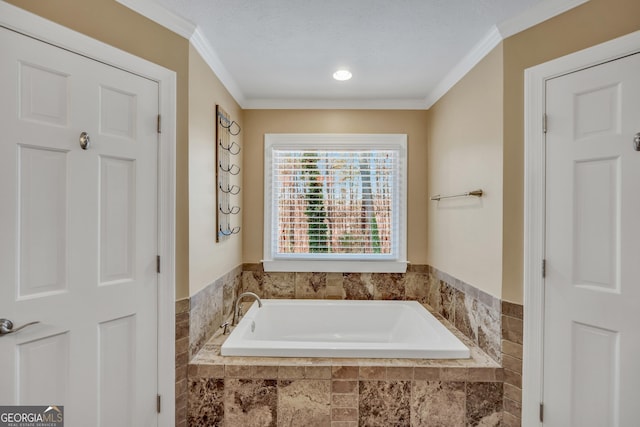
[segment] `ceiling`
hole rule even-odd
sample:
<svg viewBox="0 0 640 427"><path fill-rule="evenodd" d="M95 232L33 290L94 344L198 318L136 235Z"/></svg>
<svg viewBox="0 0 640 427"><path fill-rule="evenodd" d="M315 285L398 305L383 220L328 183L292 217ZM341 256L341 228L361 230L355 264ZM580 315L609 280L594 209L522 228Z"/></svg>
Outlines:
<svg viewBox="0 0 640 427"><path fill-rule="evenodd" d="M427 108L505 37L583 2L579 0L117 0L157 21L158 8L164 9L164 16L173 16L188 28L192 25L191 40L240 105L249 108ZM334 80L331 75L341 67L353 72L353 78L345 83Z"/></svg>

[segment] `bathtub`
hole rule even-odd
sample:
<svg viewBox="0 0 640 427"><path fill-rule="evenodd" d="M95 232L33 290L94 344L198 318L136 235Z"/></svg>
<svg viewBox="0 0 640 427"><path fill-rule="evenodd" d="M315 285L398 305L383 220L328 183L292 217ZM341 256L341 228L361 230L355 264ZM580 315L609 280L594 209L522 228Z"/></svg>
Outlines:
<svg viewBox="0 0 640 427"><path fill-rule="evenodd" d="M445 359L470 357L470 351L463 343L417 301L374 301L296 300L264 299L262 308L254 303L222 345L220 353L224 356L318 357L361 358L414 358Z"/></svg>

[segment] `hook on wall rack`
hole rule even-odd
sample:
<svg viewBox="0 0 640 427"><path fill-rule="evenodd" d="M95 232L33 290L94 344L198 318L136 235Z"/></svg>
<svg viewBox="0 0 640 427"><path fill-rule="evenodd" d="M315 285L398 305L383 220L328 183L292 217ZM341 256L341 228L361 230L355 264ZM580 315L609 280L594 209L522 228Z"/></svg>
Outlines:
<svg viewBox="0 0 640 427"><path fill-rule="evenodd" d="M226 167L224 167L220 162L218 165L221 171L229 173L234 176L239 174L240 170L239 166L235 164L231 164L230 166Z"/></svg>
<svg viewBox="0 0 640 427"><path fill-rule="evenodd" d="M236 155L240 153L241 147L235 141L231 142L231 144L227 146L224 146L222 141L220 141L219 146L225 150L229 151L232 155ZM236 147L236 149L233 148Z"/></svg>
<svg viewBox="0 0 640 427"><path fill-rule="evenodd" d="M236 206L227 206L226 210L220 203L219 207L219 211L224 214L227 215L235 215L239 213L241 209L240 206L234 205Z"/></svg>
<svg viewBox="0 0 640 427"><path fill-rule="evenodd" d="M240 226L235 226L237 227L229 228L228 228L225 230L220 227L218 232L224 236L230 236L239 233L241 228Z"/></svg>
<svg viewBox="0 0 640 427"><path fill-rule="evenodd" d="M234 184L232 185L227 184L225 189L222 184L219 184L219 189L224 193L229 194L236 195L240 193L240 187Z"/></svg>
<svg viewBox="0 0 640 427"><path fill-rule="evenodd" d="M218 115L219 119L218 121L221 127L222 127L228 131L231 135L236 136L241 132L241 128L237 122L235 121L231 121L228 117L224 116ZM234 128L235 132L232 130Z"/></svg>

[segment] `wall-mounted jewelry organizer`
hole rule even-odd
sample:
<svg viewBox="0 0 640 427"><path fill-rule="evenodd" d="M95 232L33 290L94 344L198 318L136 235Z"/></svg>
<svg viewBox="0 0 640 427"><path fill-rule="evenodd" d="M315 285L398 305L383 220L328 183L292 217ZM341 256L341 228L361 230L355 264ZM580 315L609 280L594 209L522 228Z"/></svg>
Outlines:
<svg viewBox="0 0 640 427"><path fill-rule="evenodd" d="M218 105L216 105L216 140L217 144L216 155L217 210L216 221L216 242L224 241L231 236L239 233L241 228L239 224L240 202L240 194L239 175L240 171L239 156L241 148L236 139L240 133L241 129L237 122L232 120L228 114Z"/></svg>

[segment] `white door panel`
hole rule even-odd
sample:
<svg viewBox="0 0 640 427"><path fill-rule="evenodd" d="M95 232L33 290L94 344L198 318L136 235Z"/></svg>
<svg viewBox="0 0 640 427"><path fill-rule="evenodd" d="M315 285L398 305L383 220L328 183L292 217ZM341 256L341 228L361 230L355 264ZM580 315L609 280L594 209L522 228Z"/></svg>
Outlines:
<svg viewBox="0 0 640 427"><path fill-rule="evenodd" d="M17 326L37 319L42 322L14 334L0 336L0 365L13 368L0 370L0 404L65 405L66 426L139 426L156 425L155 400L157 389L157 179L157 145L158 83L0 28L0 196L3 200L0 210L0 317L11 319ZM88 132L92 142L87 150L80 149L79 133Z"/></svg>
<svg viewBox="0 0 640 427"><path fill-rule="evenodd" d="M17 379L18 399L22 402L39 402L46 401L53 396L61 396L65 401L68 396L69 372L69 334L65 332L60 334L46 335L42 338L36 339L22 343L16 346L17 358ZM37 382L39 387L33 387Z"/></svg>
<svg viewBox="0 0 640 427"><path fill-rule="evenodd" d="M43 147L27 146L17 146L18 187L19 237L19 265L17 285L17 298L37 297L40 295L64 292L67 290L67 210L67 151L48 149Z"/></svg>
<svg viewBox="0 0 640 427"><path fill-rule="evenodd" d="M636 364L640 349L640 335L637 330L640 320L640 224L637 220L640 209L640 153L633 150L633 135L640 130L640 54L550 80L546 88L548 124L546 139L546 247L547 273L545 281L544 386L545 425L564 427L632 426L640 419L637 384L640 380L640 367Z"/></svg>

